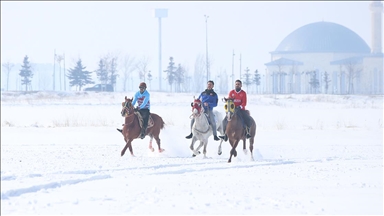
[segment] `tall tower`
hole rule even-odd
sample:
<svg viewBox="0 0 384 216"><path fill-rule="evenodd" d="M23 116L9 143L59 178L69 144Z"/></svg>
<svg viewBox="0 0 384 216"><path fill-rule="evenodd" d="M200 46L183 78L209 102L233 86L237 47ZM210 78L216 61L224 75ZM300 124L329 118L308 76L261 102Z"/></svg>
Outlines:
<svg viewBox="0 0 384 216"><path fill-rule="evenodd" d="M371 50L372 54L375 54L382 53L382 22L383 4L379 1L374 1L370 4L371 16Z"/></svg>

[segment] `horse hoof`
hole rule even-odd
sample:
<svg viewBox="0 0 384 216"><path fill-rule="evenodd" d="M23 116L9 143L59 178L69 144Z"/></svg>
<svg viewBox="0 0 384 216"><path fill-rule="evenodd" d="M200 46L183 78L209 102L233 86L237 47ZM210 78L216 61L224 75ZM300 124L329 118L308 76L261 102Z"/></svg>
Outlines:
<svg viewBox="0 0 384 216"><path fill-rule="evenodd" d="M237 151L234 152L234 157L237 157Z"/></svg>
<svg viewBox="0 0 384 216"><path fill-rule="evenodd" d="M159 149L160 154L161 153L165 151L165 149Z"/></svg>
<svg viewBox="0 0 384 216"><path fill-rule="evenodd" d="M150 148L151 152L154 152L154 148Z"/></svg>
<svg viewBox="0 0 384 216"><path fill-rule="evenodd" d="M223 152L218 152L218 155L221 155L222 153Z"/></svg>
<svg viewBox="0 0 384 216"><path fill-rule="evenodd" d="M192 157L196 157L195 153L194 155L193 153Z"/></svg>

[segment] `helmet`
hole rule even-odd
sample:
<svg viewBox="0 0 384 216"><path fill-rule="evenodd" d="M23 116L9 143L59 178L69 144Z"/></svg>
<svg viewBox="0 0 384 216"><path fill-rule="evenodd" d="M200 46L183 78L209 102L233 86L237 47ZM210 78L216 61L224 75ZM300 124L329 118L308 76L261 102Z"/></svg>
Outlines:
<svg viewBox="0 0 384 216"><path fill-rule="evenodd" d="M139 86L140 87L148 88L147 87L147 86L145 82L141 82Z"/></svg>

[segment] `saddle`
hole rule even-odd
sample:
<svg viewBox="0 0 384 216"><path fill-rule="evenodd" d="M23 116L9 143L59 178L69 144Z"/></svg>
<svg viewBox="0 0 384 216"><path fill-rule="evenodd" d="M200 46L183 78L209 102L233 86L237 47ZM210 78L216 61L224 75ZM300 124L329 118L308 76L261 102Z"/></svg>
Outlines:
<svg viewBox="0 0 384 216"><path fill-rule="evenodd" d="M144 127L143 126L143 119L140 113L141 112L135 111L134 114L137 115L137 116L139 120L140 128ZM152 127L154 124L154 122L152 118L152 116L150 113L148 121L147 129Z"/></svg>

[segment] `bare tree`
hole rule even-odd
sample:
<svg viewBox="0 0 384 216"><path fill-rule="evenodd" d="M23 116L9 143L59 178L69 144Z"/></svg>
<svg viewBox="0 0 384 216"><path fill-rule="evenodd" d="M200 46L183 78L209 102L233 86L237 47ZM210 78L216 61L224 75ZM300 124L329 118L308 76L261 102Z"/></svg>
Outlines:
<svg viewBox="0 0 384 216"><path fill-rule="evenodd" d="M153 77L151 73L151 70L149 70L147 74L147 78L148 80L150 86L151 84L151 80L152 82Z"/></svg>
<svg viewBox="0 0 384 216"><path fill-rule="evenodd" d="M126 91L127 91L127 83L130 77L131 79L132 77L132 73L135 69L135 58L130 56L127 53L121 61L121 67L123 83L123 90ZM132 89L133 83L131 83L131 84L131 90L134 90ZM133 82L133 79L130 80Z"/></svg>
<svg viewBox="0 0 384 216"><path fill-rule="evenodd" d="M195 62L194 73L193 78L194 76L194 88L193 90L197 92L201 91L201 89L203 89L207 81L204 81L204 75L206 68L204 57L203 55L199 54L196 58Z"/></svg>
<svg viewBox="0 0 384 216"><path fill-rule="evenodd" d="M180 83L182 90L182 91L187 92L191 91L190 90L190 77L188 75L189 68L184 64L182 67L183 71L183 79L182 83Z"/></svg>
<svg viewBox="0 0 384 216"><path fill-rule="evenodd" d="M144 56L136 63L136 70L138 71L140 80L146 81L146 75L148 71L148 66L150 61L149 58L150 57Z"/></svg>
<svg viewBox="0 0 384 216"><path fill-rule="evenodd" d="M284 81L283 83L284 78L283 77L287 74L282 70L284 70L284 66L285 66L282 61L277 60L276 63L277 71L273 71L272 77L273 83L272 85L273 89L273 93L283 93L283 89ZM281 58L280 60L282 60Z"/></svg>
<svg viewBox="0 0 384 216"><path fill-rule="evenodd" d="M347 80L348 88L348 93L350 94L354 94L354 82L355 78L357 78L360 74L362 70L362 68L358 66L358 64L356 60L348 60L344 65L344 66L346 69Z"/></svg>
<svg viewBox="0 0 384 216"><path fill-rule="evenodd" d="M11 71L14 66L14 64L8 61L2 64L2 65L5 69L5 71L7 75L7 86L6 90L8 91L9 89L9 75Z"/></svg>
<svg viewBox="0 0 384 216"><path fill-rule="evenodd" d="M220 68L219 72L217 76L218 80L216 81L215 82L215 90L218 90L218 92L223 94L227 94L228 90L228 79L229 75L227 73L225 69Z"/></svg>

